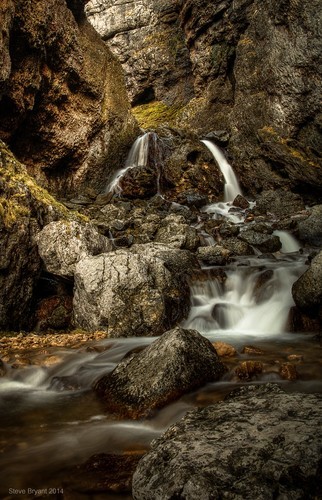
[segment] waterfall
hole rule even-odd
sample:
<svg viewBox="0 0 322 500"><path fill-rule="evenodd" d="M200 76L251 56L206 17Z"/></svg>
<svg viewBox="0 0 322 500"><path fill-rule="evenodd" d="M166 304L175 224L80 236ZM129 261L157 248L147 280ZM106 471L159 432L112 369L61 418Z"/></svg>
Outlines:
<svg viewBox="0 0 322 500"><path fill-rule="evenodd" d="M281 252L284 253L291 253L299 251L300 247L300 245L296 239L290 234L288 232L279 230L274 230L273 234L279 237L282 244Z"/></svg>
<svg viewBox="0 0 322 500"><path fill-rule="evenodd" d="M241 190L238 181L234 172L232 168L226 159L221 149L212 142L208 140L202 140L201 142L208 148L214 157L223 175L225 180L224 193L224 202L232 202L238 194L241 194Z"/></svg>
<svg viewBox="0 0 322 500"><path fill-rule="evenodd" d="M115 193L121 193L120 181L127 171L133 168L140 166L146 167L148 162L149 148L149 144L150 138L155 136L155 133L151 132L147 132L136 139L131 148L124 166L123 168L116 171L111 180L106 188L106 193L112 192Z"/></svg>
<svg viewBox="0 0 322 500"><path fill-rule="evenodd" d="M297 263L288 260L272 261L261 261L261 267L254 258L250 268L239 266L225 269L225 278L217 278L196 282L191 286L192 305L189 316L185 322L183 327L195 329L208 337L213 335L217 340L219 337L228 341L234 338L241 338L246 335L259 337L275 335L285 331L289 310L294 303L291 292L292 285L305 269L303 262Z"/></svg>

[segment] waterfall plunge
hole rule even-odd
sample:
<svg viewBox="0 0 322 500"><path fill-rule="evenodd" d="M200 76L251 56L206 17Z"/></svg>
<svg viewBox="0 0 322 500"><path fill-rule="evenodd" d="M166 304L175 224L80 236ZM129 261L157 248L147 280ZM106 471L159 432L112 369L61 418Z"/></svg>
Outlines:
<svg viewBox="0 0 322 500"><path fill-rule="evenodd" d="M232 202L238 194L241 194L241 190L238 181L234 172L232 168L226 159L221 149L212 142L208 140L202 140L201 142L208 148L214 157L223 175L225 180L224 193L224 202Z"/></svg>
<svg viewBox="0 0 322 500"><path fill-rule="evenodd" d="M121 193L120 181L127 171L133 168L140 166L146 167L148 162L149 146L150 137L156 135L152 132L148 132L138 137L133 144L128 155L124 168L117 170L111 180L106 189L106 193L112 192L113 193Z"/></svg>

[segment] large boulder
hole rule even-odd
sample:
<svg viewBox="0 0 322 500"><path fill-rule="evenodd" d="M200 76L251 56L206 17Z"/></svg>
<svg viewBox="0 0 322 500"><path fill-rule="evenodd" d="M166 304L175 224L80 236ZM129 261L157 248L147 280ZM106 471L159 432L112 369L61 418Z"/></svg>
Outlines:
<svg viewBox="0 0 322 500"><path fill-rule="evenodd" d="M97 232L93 226L87 223L82 223L75 221L62 221L53 222L44 227L42 231L37 236L38 250L48 272L62 276L72 277L75 271L76 264L83 258L110 251L113 249L111 242L105 237Z"/></svg>
<svg viewBox="0 0 322 500"><path fill-rule="evenodd" d="M241 232L238 237L241 240L256 248L264 253L270 253L279 251L282 247L282 244L278 236L269 234L261 233L255 230L250 229Z"/></svg>
<svg viewBox="0 0 322 500"><path fill-rule="evenodd" d="M0 48L3 52L5 64L0 76L0 138L6 141L17 156L27 165L30 172L48 188L62 192L72 192L78 194L90 187L100 190L106 185L108 173L122 165L130 145L138 133L138 128L131 114L121 66L86 19L83 10L85 1L40 0L35 3L30 1L7 0L0 10L0 22L4 35Z"/></svg>
<svg viewBox="0 0 322 500"><path fill-rule="evenodd" d="M33 178L29 176L24 165L17 161L2 141L0 141L0 330L14 330L27 329L31 328L32 309L34 305L35 292L41 271L42 263L37 249L36 236L44 225L60 218L70 222L80 220L80 216L75 213L70 212L53 198L48 192L37 185Z"/></svg>
<svg viewBox="0 0 322 500"><path fill-rule="evenodd" d="M320 251L316 257L312 261L309 267L305 272L293 285L292 292L295 303L302 311L311 315L315 316L319 313L322 322L322 251Z"/></svg>
<svg viewBox="0 0 322 500"><path fill-rule="evenodd" d="M172 426L158 439L152 443L151 449L140 461L133 478L133 499L138 500L164 500L178 498L187 500L224 498L232 500L241 499L246 500L280 498L319 498L322 493L321 483L322 435L321 419L322 403L322 394L287 394L274 384L259 386L249 386L236 390L226 401L201 409L190 412L180 421Z"/></svg>
<svg viewBox="0 0 322 500"><path fill-rule="evenodd" d="M317 205L312 208L311 213L308 218L304 220L299 222L298 226L299 230L299 239L310 245L322 247L322 205Z"/></svg>
<svg viewBox="0 0 322 500"><path fill-rule="evenodd" d="M255 212L261 214L268 214L273 215L279 217L290 217L295 214L295 213L304 209L304 205L303 201L300 196L291 192L286 190L279 189L277 190L268 190L263 192L257 197L256 201L256 205Z"/></svg>
<svg viewBox="0 0 322 500"><path fill-rule="evenodd" d="M124 336L140 336L160 334L177 323L188 313L189 305L189 288L186 281L181 275L170 272L165 265L164 261L148 252L144 254L135 254L129 251L121 249L116 251L82 259L76 266L75 273L74 308L74 317L76 325L89 330L98 329L108 329L108 334L113 337Z"/></svg>
<svg viewBox="0 0 322 500"><path fill-rule="evenodd" d="M196 330L187 330L176 328L165 333L148 347L138 354L133 354L126 358L110 373L100 378L94 385L94 390L104 402L108 410L128 417L137 418L150 415L156 409L162 407L186 393L209 382L217 381L225 371L224 365L219 361L215 349L209 340L203 337Z"/></svg>

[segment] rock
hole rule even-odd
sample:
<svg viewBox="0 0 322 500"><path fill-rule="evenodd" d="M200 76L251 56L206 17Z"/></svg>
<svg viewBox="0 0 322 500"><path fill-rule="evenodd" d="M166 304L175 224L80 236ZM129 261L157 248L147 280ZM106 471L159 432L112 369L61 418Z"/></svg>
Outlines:
<svg viewBox="0 0 322 500"><path fill-rule="evenodd" d="M246 242L239 239L235 237L231 237L224 240L223 239L222 245L230 251L232 255L240 256L247 255L254 255L254 251L252 247Z"/></svg>
<svg viewBox="0 0 322 500"><path fill-rule="evenodd" d="M292 332L318 332L321 328L321 320L317 317L311 317L306 314L296 306L295 306L290 309L288 320L288 324L287 329Z"/></svg>
<svg viewBox="0 0 322 500"><path fill-rule="evenodd" d="M237 499L305 498L317 498L321 496L321 457L322 433L321 426L322 396L318 394L287 394L274 384L267 384L259 386L247 386L236 390L223 402L187 413L185 417L173 425L159 438L153 442L150 450L140 461L133 477L132 495L135 500L183 498L187 500L218 498Z"/></svg>
<svg viewBox="0 0 322 500"><path fill-rule="evenodd" d="M237 355L237 351L236 350L233 346L227 343L220 341L216 341L218 342L213 342L213 346L214 346L219 357L233 357Z"/></svg>
<svg viewBox="0 0 322 500"><path fill-rule="evenodd" d="M256 213L261 214L273 214L278 217L283 217L287 216L289 217L302 210L305 208L303 201L300 196L289 191L280 189L274 190L264 191L256 200Z"/></svg>
<svg viewBox="0 0 322 500"><path fill-rule="evenodd" d="M185 330L178 327L165 333L157 340L141 352L124 359L112 372L100 378L94 385L94 390L103 401L108 410L122 415L126 417L137 418L145 417L151 414L155 409L160 408L177 399L182 395L209 382L218 380L225 371L224 365L219 361L215 350L210 341L203 337L196 330Z"/></svg>
<svg viewBox="0 0 322 500"><path fill-rule="evenodd" d="M59 218L66 220L80 220L79 214L70 212L61 204L56 201L46 190L41 188L28 174L25 166L18 162L2 141L0 141L0 292L0 330L11 330L30 329L33 315L35 289L41 274L42 263L38 253L35 238L44 225Z"/></svg>
<svg viewBox="0 0 322 500"><path fill-rule="evenodd" d="M52 296L47 298L42 299L38 305L35 314L35 325L34 329L37 331L45 331L49 329L62 330L71 326L72 308L72 296Z"/></svg>
<svg viewBox="0 0 322 500"><path fill-rule="evenodd" d="M4 363L0 358L0 377L1 377L5 376L7 371Z"/></svg>
<svg viewBox="0 0 322 500"><path fill-rule="evenodd" d="M262 355L266 352L260 348L259 348L255 346L246 346L242 349L242 353L244 354L253 355Z"/></svg>
<svg viewBox="0 0 322 500"><path fill-rule="evenodd" d="M284 379L286 380L293 381L297 379L298 378L298 374L295 365L291 363L283 363L280 367L279 372L280 376Z"/></svg>
<svg viewBox="0 0 322 500"><path fill-rule="evenodd" d="M226 264L229 260L230 255L230 251L223 247L218 245L210 245L212 246L199 247L197 251L197 258L203 262L208 265L219 265L221 266Z"/></svg>
<svg viewBox="0 0 322 500"><path fill-rule="evenodd" d="M197 233L196 229L187 224L183 223L180 217L173 214L171 214L164 219L161 226L157 231L154 240L156 242L163 243L176 248L186 249L191 251L195 251L198 247L200 243L199 237Z"/></svg>
<svg viewBox="0 0 322 500"><path fill-rule="evenodd" d="M86 19L83 10L84 2L54 0L49 3L45 0L37 1L37 8L32 2L8 1L8 9L1 9L0 16L5 15L6 45L10 47L10 51L5 50L6 68L2 75L3 80L0 91L0 136L43 186L55 192L72 194L78 197L90 187L98 192L104 188L109 173L123 165L129 148L139 130L131 113L125 87L121 66Z"/></svg>
<svg viewBox="0 0 322 500"><path fill-rule="evenodd" d="M239 364L240 365L235 368L235 373L240 380L244 380L248 381L251 380L258 375L262 373L263 369L263 364L260 362L254 361L248 360L250 361L244 361Z"/></svg>
<svg viewBox="0 0 322 500"><path fill-rule="evenodd" d="M97 0L91 0L86 7L87 17L121 62L124 70L129 94L133 104L142 104L162 98L165 102L172 104L176 98L180 98L185 103L193 94L191 63L183 34L180 29L178 16L179 2L171 0L153 1L143 0L138 4L133 0L126 2L117 2Z"/></svg>
<svg viewBox="0 0 322 500"><path fill-rule="evenodd" d="M322 245L322 205L317 205L312 208L311 213L308 218L298 223L299 235L299 239L304 242L310 245L321 247Z"/></svg>
<svg viewBox="0 0 322 500"><path fill-rule="evenodd" d="M240 194L239 193L233 201L233 206L240 208L244 210L248 208L249 208L250 205L247 199L245 198Z"/></svg>
<svg viewBox="0 0 322 500"><path fill-rule="evenodd" d="M266 253L274 252L278 251L282 248L282 244L278 236L274 235L264 234L258 232L251 229L246 230L239 233L238 238L261 251L261 252Z"/></svg>
<svg viewBox="0 0 322 500"><path fill-rule="evenodd" d="M110 241L106 238L98 233L96 229L91 225L74 221L69 222L65 221L58 221L48 224L37 236L38 250L41 257L45 264L47 271L59 275L72 277L75 271L76 264L82 259L86 257L106 252L111 251L113 247Z"/></svg>
<svg viewBox="0 0 322 500"><path fill-rule="evenodd" d="M154 243L140 244L136 244L131 247L131 252L152 258L158 258L162 260L168 270L177 276L184 275L192 276L196 270L200 268L198 261L193 253L187 250L170 247L162 243Z"/></svg>
<svg viewBox="0 0 322 500"><path fill-rule="evenodd" d="M320 251L317 256L313 258L309 268L305 272L293 285L292 290L292 294L296 305L305 313L311 316L315 317L319 312L322 313L322 251ZM322 315L320 313L320 320L322 319Z"/></svg>
<svg viewBox="0 0 322 500"><path fill-rule="evenodd" d="M188 313L189 305L189 288L184 278L168 270L163 260L148 253L146 255L134 254L131 250L121 249L93 257L84 258L76 265L75 276L74 307L74 320L76 325L89 330L102 329L108 329L109 335L113 337L124 336L134 336L157 335L170 328L179 321Z"/></svg>

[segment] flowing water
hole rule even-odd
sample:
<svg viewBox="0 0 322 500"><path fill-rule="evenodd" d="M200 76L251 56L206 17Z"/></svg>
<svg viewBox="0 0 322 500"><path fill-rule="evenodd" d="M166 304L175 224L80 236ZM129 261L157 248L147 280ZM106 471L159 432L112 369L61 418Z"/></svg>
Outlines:
<svg viewBox="0 0 322 500"><path fill-rule="evenodd" d="M121 193L120 181L127 171L134 168L141 166L145 167L147 165L149 152L149 142L151 137L156 134L152 132L147 132L137 138L133 144L128 155L124 168L117 170L110 181L106 188L106 193L112 192L113 193Z"/></svg>
<svg viewBox="0 0 322 500"><path fill-rule="evenodd" d="M255 357L242 351L244 346L251 345L263 350L258 358L265 368L252 382L259 383L275 380L289 391L316 392L322 389L322 374L320 345L312 339L315 334L297 334L288 332L288 315L293 303L291 292L292 283L306 270L305 256L292 236L284 232L274 232L282 239L282 251L270 258L254 257L241 257L224 267L205 267L191 281L191 308L188 318L182 323L185 328L194 328L212 341L224 341L237 349L237 355L224 360L229 370L220 382L208 384L158 412L150 420L134 421L119 421L112 415L106 414L90 387L96 379L114 368L130 350L150 344L154 338L106 339L78 349L52 348L50 354L57 357L57 363L49 367L40 361L39 365L8 369L6 375L0 378L0 498L28 498L20 493L8 495L9 489L21 490L29 488L61 488L66 478L63 471L68 467L82 462L99 452L119 454L149 449L150 442L194 406L208 405L220 399L231 390L242 383L236 376L235 369L239 362ZM111 182L109 189L117 190L119 180L126 170L147 161L147 138L145 133L133 146L126 166ZM290 382L281 379L279 372L280 365L289 361L290 356L297 356L298 380ZM227 185L226 196L231 201L240 191L238 184L227 170L225 176ZM229 165L211 142L203 141L211 149L221 167ZM222 207L222 216L229 216L229 204ZM217 206L213 205L205 209L218 216ZM242 216L237 216L236 223L242 224ZM58 494L49 498L61 498ZM99 498L111 498L107 495Z"/></svg>

